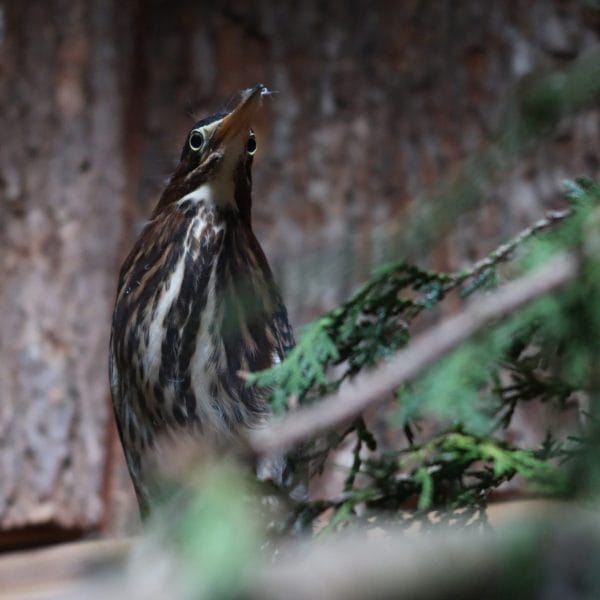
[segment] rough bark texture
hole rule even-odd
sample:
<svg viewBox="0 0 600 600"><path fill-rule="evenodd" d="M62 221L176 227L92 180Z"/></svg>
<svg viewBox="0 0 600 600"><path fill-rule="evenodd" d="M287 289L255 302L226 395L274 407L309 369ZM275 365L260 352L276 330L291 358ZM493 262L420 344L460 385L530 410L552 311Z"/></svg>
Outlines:
<svg viewBox="0 0 600 600"><path fill-rule="evenodd" d="M343 299L381 255L381 245L404 209L480 147L500 123L502 113L519 80L545 68L562 66L598 44L599 15L584 2L551 0L332 2L158 1L0 2L0 162L0 281L0 311L4 317L0 345L0 526L8 528L44 522L86 529L100 524L104 508L103 476L113 483L109 515L121 524L128 494L120 461L116 470L108 465L108 404L105 356L117 266L149 212L176 161L193 113L200 116L222 109L242 89L260 81L280 92L267 100L258 129L259 151L255 161L255 227L282 285L295 324ZM597 109L565 121L558 134L523 159L492 195L493 202L424 260L444 269L476 254L540 215L543 207L558 200L560 179L582 173L598 176L600 123Z"/></svg>
<svg viewBox="0 0 600 600"><path fill-rule="evenodd" d="M103 514L103 487L106 471L107 417L106 352L110 311L121 230L125 182L122 145L122 91L119 81L119 37L125 39L126 31L119 32L117 2L63 2L59 1L0 4L0 105L0 166L0 242L2 250L0 266L0 310L3 316L0 348L0 526L5 529L55 524L64 528L87 529L99 525Z"/></svg>

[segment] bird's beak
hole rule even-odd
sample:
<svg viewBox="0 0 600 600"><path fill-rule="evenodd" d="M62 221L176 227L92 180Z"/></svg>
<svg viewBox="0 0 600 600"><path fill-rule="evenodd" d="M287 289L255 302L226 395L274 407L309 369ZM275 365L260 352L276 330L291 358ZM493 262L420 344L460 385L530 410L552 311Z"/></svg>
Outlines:
<svg viewBox="0 0 600 600"><path fill-rule="evenodd" d="M213 143L216 146L229 142L239 134L243 132L247 133L255 116L257 111L261 104L261 98L266 88L263 84L259 84L242 93L242 99L235 109L225 117L221 122L213 137Z"/></svg>

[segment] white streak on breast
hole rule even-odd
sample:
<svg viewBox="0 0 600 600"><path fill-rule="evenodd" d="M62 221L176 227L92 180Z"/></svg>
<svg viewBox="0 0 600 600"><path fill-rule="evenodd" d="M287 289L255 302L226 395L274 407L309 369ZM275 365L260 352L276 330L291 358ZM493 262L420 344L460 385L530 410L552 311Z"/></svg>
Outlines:
<svg viewBox="0 0 600 600"><path fill-rule="evenodd" d="M148 347L144 355L144 369L146 373L158 373L161 361L161 347L163 336L163 326L164 318L179 294L182 282L184 270L184 260L180 258L175 270L168 281L166 289L160 291L160 299L153 317L150 322Z"/></svg>
<svg viewBox="0 0 600 600"><path fill-rule="evenodd" d="M213 381L217 383L218 393L222 393L222 389L218 384L218 378L216 372L216 366L213 360L213 342L207 325L213 322L217 308L216 287L218 256L216 256L213 263L208 284L207 299L200 321L201 326L197 336L195 350L191 363L191 383L196 399L197 414L201 422L208 424L218 430L225 430L225 425L220 410L214 407L211 402L210 387ZM223 352L222 346L217 352Z"/></svg>
<svg viewBox="0 0 600 600"><path fill-rule="evenodd" d="M187 194L177 201L177 206L189 201L196 203L208 202L209 198L207 191L207 184L204 184L199 187L191 192Z"/></svg>

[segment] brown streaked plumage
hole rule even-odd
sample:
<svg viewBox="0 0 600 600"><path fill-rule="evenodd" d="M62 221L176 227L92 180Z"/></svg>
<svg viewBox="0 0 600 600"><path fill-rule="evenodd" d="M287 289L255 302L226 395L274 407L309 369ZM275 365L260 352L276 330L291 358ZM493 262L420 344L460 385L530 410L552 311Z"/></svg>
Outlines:
<svg viewBox="0 0 600 600"><path fill-rule="evenodd" d="M110 381L116 419L127 462L143 513L151 501L151 469L157 436L177 436L179 432L201 436L206 431L226 442L242 429L260 424L268 413L264 391L246 386L239 372L265 369L282 358L294 342L287 314L273 280L269 265L251 227L251 165L256 143L250 126L265 87L257 86L244 95L236 110L199 121L190 131L176 169L142 233L121 268L113 320L110 348Z"/></svg>

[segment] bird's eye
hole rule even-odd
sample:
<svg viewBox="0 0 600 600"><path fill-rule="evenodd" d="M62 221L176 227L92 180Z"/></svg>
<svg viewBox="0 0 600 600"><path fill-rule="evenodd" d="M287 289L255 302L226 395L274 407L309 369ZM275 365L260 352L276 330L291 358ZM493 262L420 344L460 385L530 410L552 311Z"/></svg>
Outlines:
<svg viewBox="0 0 600 600"><path fill-rule="evenodd" d="M190 136L189 141L189 145L192 150L196 151L200 150L204 142L204 136L199 131L194 131Z"/></svg>
<svg viewBox="0 0 600 600"><path fill-rule="evenodd" d="M253 135L249 137L246 148L248 154L250 155L254 155L257 149L257 144L256 139Z"/></svg>

